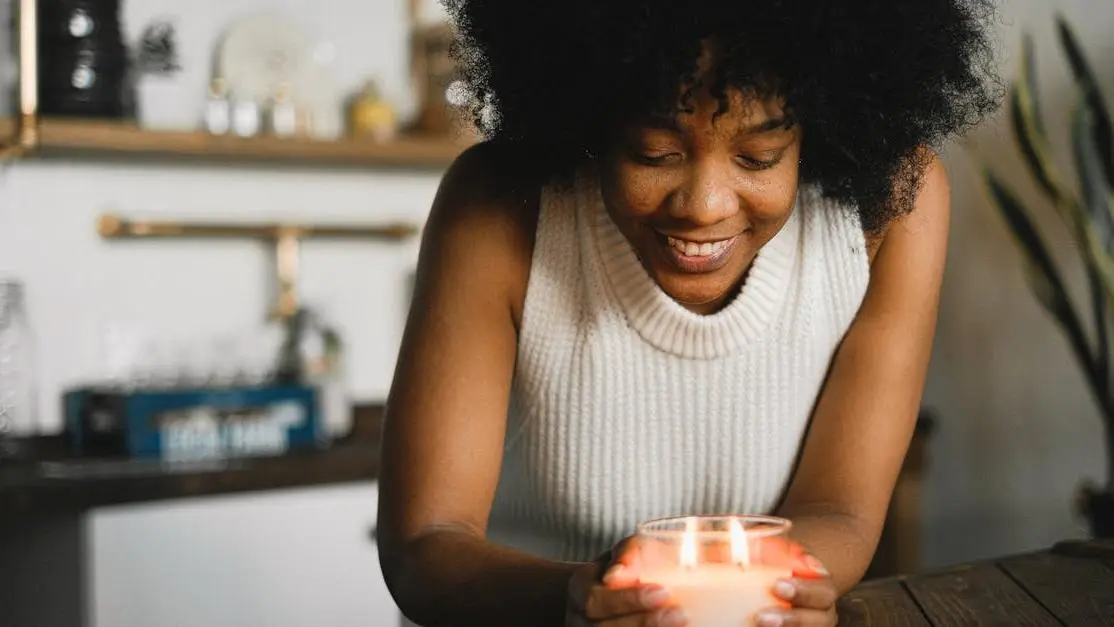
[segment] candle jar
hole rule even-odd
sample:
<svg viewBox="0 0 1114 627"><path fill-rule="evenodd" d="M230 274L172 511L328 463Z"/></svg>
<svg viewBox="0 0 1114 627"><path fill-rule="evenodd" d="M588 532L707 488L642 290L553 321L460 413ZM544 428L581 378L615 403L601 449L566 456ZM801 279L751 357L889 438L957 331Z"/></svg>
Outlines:
<svg viewBox="0 0 1114 627"><path fill-rule="evenodd" d="M660 584L670 595L670 603L684 611L690 627L737 627L754 625L756 612L773 607L788 607L787 603L774 596L773 587L778 579L791 577L792 569L785 558L785 536L792 525L788 520L769 516L742 515L738 516L688 516L659 519L640 524L636 533L639 548L637 569L641 583Z"/></svg>

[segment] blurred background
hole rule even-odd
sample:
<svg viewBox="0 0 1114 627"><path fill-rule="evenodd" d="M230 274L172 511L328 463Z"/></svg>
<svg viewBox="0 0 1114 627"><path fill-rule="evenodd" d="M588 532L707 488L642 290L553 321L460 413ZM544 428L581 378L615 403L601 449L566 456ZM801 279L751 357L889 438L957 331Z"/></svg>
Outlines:
<svg viewBox="0 0 1114 627"><path fill-rule="evenodd" d="M5 157L0 173L0 531L0 625L174 626L395 625L399 619L381 578L374 543L378 429L407 309L421 226L444 168L475 137L457 121L455 106L468 97L453 85L444 14L435 0L193 0L38 0L35 55L21 55L20 18L33 0L0 0L0 71ZM1090 326L1089 286L1077 236L1054 210L1019 149L1007 107L995 121L943 151L954 190L951 248L922 424L901 480L873 575L906 572L1034 549L1095 532L1095 511L1110 503L1103 411L1065 334L1027 286L1024 258L980 171L988 166L1026 207L1084 320ZM1075 194L1077 146L1071 131L1078 84L1054 18L1062 15L1106 97L1114 87L1114 4L1082 0L1001 0L996 40L1003 78L1013 80L1021 69L1023 32L1030 34L1047 150ZM1106 490L1081 508L1080 488L1089 481Z"/></svg>

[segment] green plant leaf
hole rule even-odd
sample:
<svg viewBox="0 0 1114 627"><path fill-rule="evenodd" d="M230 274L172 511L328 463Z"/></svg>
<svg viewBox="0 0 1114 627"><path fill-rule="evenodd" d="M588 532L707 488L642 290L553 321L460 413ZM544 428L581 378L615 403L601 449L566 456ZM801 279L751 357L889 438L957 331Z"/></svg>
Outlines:
<svg viewBox="0 0 1114 627"><path fill-rule="evenodd" d="M1103 255L1108 262L1114 252L1114 198L1105 173L1101 150L1094 132L1096 113L1084 93L1080 93L1072 112L1072 145L1074 159L1085 208L1102 246L1100 250L1090 251L1096 255ZM1086 263L1088 280L1091 291L1096 338L1095 357L1099 377L1109 389L1110 361L1110 342L1107 317L1109 307L1102 289L1102 278L1093 263Z"/></svg>
<svg viewBox="0 0 1114 627"><path fill-rule="evenodd" d="M1067 199L1059 204L1060 213L1066 216L1069 226L1073 227L1075 240L1081 248L1084 263L1089 272L1094 272L1096 277L1102 284L1108 304L1114 304L1114 258L1107 252L1100 233L1086 207L1074 199Z"/></svg>
<svg viewBox="0 0 1114 627"><path fill-rule="evenodd" d="M1092 133L1098 148L1104 174L1109 185L1114 186L1114 134L1109 113L1104 103L1098 83L1078 41L1071 28L1062 15L1058 14L1056 18L1060 43L1067 57L1075 79L1092 113Z"/></svg>
<svg viewBox="0 0 1114 627"><path fill-rule="evenodd" d="M1088 255L1101 256L1108 262L1114 249L1114 217L1111 213L1111 193L1103 170L1102 157L1092 132L1094 127L1093 114L1084 94L1081 93L1072 110L1071 131L1073 154L1080 187L1083 195L1083 205L1090 223L1095 231L1098 245L1087 251ZM1092 305L1093 322L1095 333L1095 349L1094 353L1098 378L1104 382L1109 381L1110 367L1110 343L1107 318L1108 307L1106 290L1096 264L1087 259L1085 264Z"/></svg>
<svg viewBox="0 0 1114 627"><path fill-rule="evenodd" d="M1041 302L1054 314L1064 307L1062 303L1066 298L1062 280L1044 243L1022 204L992 172L986 171L984 175L994 204L1005 219L1008 227L1020 246L1027 269L1027 279Z"/></svg>
<svg viewBox="0 0 1114 627"><path fill-rule="evenodd" d="M1094 268L1095 281L1101 284L1108 304L1114 303L1114 260L1105 254L1106 248L1104 240L1088 214L1065 184L1052 157L1039 115L1040 108L1036 88L1035 72L1032 66L1033 53L1031 37L1026 33L1023 41L1025 48L1018 77L1015 81L1011 96L1011 119L1017 140L1030 171L1044 192L1050 197L1057 212L1064 221L1083 250L1085 262Z"/></svg>
<svg viewBox="0 0 1114 627"><path fill-rule="evenodd" d="M1027 93L1035 95L1029 101L1036 133L1042 137L1047 136L1043 123L1044 118L1039 101L1035 96L1039 91L1039 83L1036 71L1035 48L1032 36L1028 31L1023 31L1022 38L1022 49L1021 64L1018 71L1018 82L1025 88Z"/></svg>
<svg viewBox="0 0 1114 627"><path fill-rule="evenodd" d="M1092 131L1095 127L1095 111L1090 105L1085 94L1081 94L1072 111L1072 144L1074 160L1085 207L1097 231L1104 250L1109 254L1114 248L1114 195L1105 174L1102 153L1097 137Z"/></svg>
<svg viewBox="0 0 1114 627"><path fill-rule="evenodd" d="M1069 195L1050 153L1049 143L1043 127L1035 71L1033 64L1033 45L1031 36L1026 32L1023 37L1024 52L1021 59L1018 75L1013 84L1010 95L1011 119L1015 137L1028 168L1042 189L1052 200L1055 204L1060 205Z"/></svg>
<svg viewBox="0 0 1114 627"><path fill-rule="evenodd" d="M1089 373L1094 374L1094 363L1080 319L1070 301L1062 279L1043 241L1024 207L1002 182L990 170L984 170L984 177L989 189L992 203L1004 218L1019 246L1025 265L1025 274L1028 284L1040 303L1057 321L1067 336L1076 357Z"/></svg>

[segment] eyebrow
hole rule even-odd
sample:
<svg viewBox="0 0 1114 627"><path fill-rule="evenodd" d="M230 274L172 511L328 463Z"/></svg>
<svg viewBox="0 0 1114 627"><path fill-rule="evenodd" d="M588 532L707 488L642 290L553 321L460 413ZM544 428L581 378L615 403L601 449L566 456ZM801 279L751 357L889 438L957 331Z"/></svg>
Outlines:
<svg viewBox="0 0 1114 627"><path fill-rule="evenodd" d="M791 124L790 120L787 116L769 117L759 123L750 125L745 127L740 130L739 135L744 136L755 135L781 129L788 128ZM646 121L646 126L655 129L678 132L683 132L675 117L667 116L651 116Z"/></svg>
<svg viewBox="0 0 1114 627"><path fill-rule="evenodd" d="M746 127L742 133L748 135L765 133L766 132L787 128L790 126L790 119L786 116L771 117L760 123Z"/></svg>

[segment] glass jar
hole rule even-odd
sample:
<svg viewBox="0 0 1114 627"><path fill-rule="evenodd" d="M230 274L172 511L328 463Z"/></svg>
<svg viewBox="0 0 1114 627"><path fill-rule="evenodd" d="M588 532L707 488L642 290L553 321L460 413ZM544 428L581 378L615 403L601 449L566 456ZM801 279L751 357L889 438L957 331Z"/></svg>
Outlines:
<svg viewBox="0 0 1114 627"><path fill-rule="evenodd" d="M29 320L25 309L23 285L19 281L0 279L0 455L14 450L13 438L20 438L34 435L38 432L36 369L34 340Z"/></svg>

